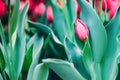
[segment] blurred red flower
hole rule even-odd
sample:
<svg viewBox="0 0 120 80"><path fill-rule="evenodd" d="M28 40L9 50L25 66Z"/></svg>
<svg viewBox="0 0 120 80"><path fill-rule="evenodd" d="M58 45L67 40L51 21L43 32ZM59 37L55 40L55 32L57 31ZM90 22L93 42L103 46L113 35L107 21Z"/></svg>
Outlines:
<svg viewBox="0 0 120 80"><path fill-rule="evenodd" d="M0 18L1 18L5 15L6 11L6 6L5 2L4 2L1 0L0 1Z"/></svg>

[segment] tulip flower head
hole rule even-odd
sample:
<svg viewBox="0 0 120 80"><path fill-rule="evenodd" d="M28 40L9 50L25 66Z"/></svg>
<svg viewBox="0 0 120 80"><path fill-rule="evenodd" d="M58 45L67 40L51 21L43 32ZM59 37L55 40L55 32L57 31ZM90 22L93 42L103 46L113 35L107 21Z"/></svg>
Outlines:
<svg viewBox="0 0 120 80"><path fill-rule="evenodd" d="M6 6L4 2L2 1L0 1L0 18L1 18L5 15L6 11Z"/></svg>
<svg viewBox="0 0 120 80"><path fill-rule="evenodd" d="M53 22L53 14L51 6L48 6L46 11L46 15L47 19L49 22Z"/></svg>
<svg viewBox="0 0 120 80"><path fill-rule="evenodd" d="M38 4L37 6L35 6L33 14L35 15L42 16L43 15L45 11L45 7L44 3L42 3Z"/></svg>
<svg viewBox="0 0 120 80"><path fill-rule="evenodd" d="M78 18L75 22L75 31L78 38L83 41L87 39L89 35L89 32L87 27L85 23L79 19Z"/></svg>

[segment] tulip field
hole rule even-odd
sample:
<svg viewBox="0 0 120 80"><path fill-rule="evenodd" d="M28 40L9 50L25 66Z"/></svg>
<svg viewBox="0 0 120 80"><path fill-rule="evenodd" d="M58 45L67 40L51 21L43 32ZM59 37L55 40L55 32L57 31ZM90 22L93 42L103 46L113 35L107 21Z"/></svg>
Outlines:
<svg viewBox="0 0 120 80"><path fill-rule="evenodd" d="M120 80L120 0L0 0L0 80Z"/></svg>

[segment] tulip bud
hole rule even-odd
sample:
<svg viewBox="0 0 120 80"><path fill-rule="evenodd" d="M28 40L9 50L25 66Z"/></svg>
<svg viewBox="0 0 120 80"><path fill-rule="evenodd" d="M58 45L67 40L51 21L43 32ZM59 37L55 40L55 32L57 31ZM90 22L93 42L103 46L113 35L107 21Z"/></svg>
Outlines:
<svg viewBox="0 0 120 80"><path fill-rule="evenodd" d="M25 3L24 1L20 1L20 11L22 11L23 7L24 9Z"/></svg>
<svg viewBox="0 0 120 80"><path fill-rule="evenodd" d="M42 16L43 15L45 11L45 7L44 3L40 3L36 6L35 7L33 13L35 15Z"/></svg>
<svg viewBox="0 0 120 80"><path fill-rule="evenodd" d="M6 6L4 2L2 1L0 1L0 18L1 18L5 15L6 11Z"/></svg>
<svg viewBox="0 0 120 80"><path fill-rule="evenodd" d="M78 18L75 22L75 31L78 38L83 41L88 38L89 34L88 28L87 27L85 23L79 19Z"/></svg>
<svg viewBox="0 0 120 80"><path fill-rule="evenodd" d="M48 6L46 11L46 15L47 19L49 22L53 22L53 14L51 6Z"/></svg>

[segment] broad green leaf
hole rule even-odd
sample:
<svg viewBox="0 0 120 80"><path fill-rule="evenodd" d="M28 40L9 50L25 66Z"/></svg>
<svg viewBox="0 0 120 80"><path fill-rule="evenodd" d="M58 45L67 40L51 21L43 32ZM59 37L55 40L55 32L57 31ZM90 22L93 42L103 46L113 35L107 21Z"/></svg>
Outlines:
<svg viewBox="0 0 120 80"><path fill-rule="evenodd" d="M33 52L35 52L35 51L37 52L32 54L34 54L34 58L32 55L33 59L29 69L27 77L27 80L33 80L32 77L33 79L33 74L34 70L38 63L40 55L41 55L41 50L43 46L44 41L44 37L37 34L35 37L37 37L35 39L35 43L33 45ZM36 42L39 42L39 44L35 45ZM39 47L38 48L34 51L35 47Z"/></svg>
<svg viewBox="0 0 120 80"><path fill-rule="evenodd" d="M9 55L7 54L7 44L6 44L5 34L4 34L4 30L0 19L0 36L1 36L2 45L0 44L1 47L0 47L3 53L3 55L6 63L8 62L7 56ZM2 46L3 45L3 46Z"/></svg>
<svg viewBox="0 0 120 80"><path fill-rule="evenodd" d="M24 61L23 67L23 71L28 71L32 61L32 57L33 49L33 45L31 45L31 47L27 50Z"/></svg>
<svg viewBox="0 0 120 80"><path fill-rule="evenodd" d="M17 80L19 76L22 68L25 56L25 52L26 42L24 28L24 22L25 18L28 8L28 3L27 3L24 8L20 14L19 23L17 28L17 32L16 41L14 48L14 68L16 69L14 69L16 73L15 75L17 76L15 76Z"/></svg>
<svg viewBox="0 0 120 80"><path fill-rule="evenodd" d="M75 67L82 76L88 79L90 79L90 76L86 70L82 60L82 51L72 42L67 38L66 37L64 43L67 56L68 56L68 61L69 59L71 63L72 62Z"/></svg>
<svg viewBox="0 0 120 80"><path fill-rule="evenodd" d="M0 69L3 70L5 69L5 60L3 54L3 52L0 47ZM0 45L1 45L1 44L0 43Z"/></svg>
<svg viewBox="0 0 120 80"><path fill-rule="evenodd" d="M13 34L14 33L16 28L18 25L19 12L19 10L20 0L15 0L16 3L14 4L14 8L11 19L10 18L9 27L9 34L10 36L9 37L11 38Z"/></svg>
<svg viewBox="0 0 120 80"><path fill-rule="evenodd" d="M30 26L31 27L35 28L39 31L37 32L42 32L43 35L47 36L49 33L51 36L51 38L50 43L51 41L50 45L52 50L58 55L62 56L63 54L63 57L66 57L64 47L63 45L58 39L55 35L51 28L49 28L49 27L45 25L40 23L37 23L29 21L28 22ZM31 41L32 41L32 40L31 39ZM31 43L31 42L30 41L30 43ZM60 52L61 52L61 53L60 54Z"/></svg>
<svg viewBox="0 0 120 80"><path fill-rule="evenodd" d="M37 29L44 34L47 35L50 33L52 36L53 41L57 44L63 45L62 44L59 40L55 35L51 28L49 28L49 26L44 25L44 24L32 22L30 21L28 21L28 22L31 28L32 27L33 27Z"/></svg>
<svg viewBox="0 0 120 80"><path fill-rule="evenodd" d="M64 17L65 17L63 13L62 13L60 9L57 5L57 2L56 2L52 0L51 0L51 4L53 12L54 17L53 24L53 30L62 43L64 42L64 40L65 34L68 38L69 36L68 37L69 33L69 28L67 27L71 27L66 25L66 21ZM68 15L67 14L67 16L68 16Z"/></svg>
<svg viewBox="0 0 120 80"><path fill-rule="evenodd" d="M83 78L75 68L73 64L63 60L57 59L43 59L43 63L44 63L58 75L64 80L85 80L87 79Z"/></svg>
<svg viewBox="0 0 120 80"><path fill-rule="evenodd" d="M70 0L67 2L67 6L70 18L70 23L72 26L74 21L75 23L75 19L77 18L77 15L75 7L76 6L74 2L74 0ZM73 26L73 28L74 28L74 27Z"/></svg>
<svg viewBox="0 0 120 80"><path fill-rule="evenodd" d="M102 59L104 55L106 49L107 43L107 37L105 29L102 23L97 14L90 4L85 0L78 0L79 5L80 3L81 11L81 20L86 24L89 29L90 35L90 44L92 49L93 55L93 59L94 57L95 62L101 62Z"/></svg>
<svg viewBox="0 0 120 80"><path fill-rule="evenodd" d="M39 64L35 67L33 75L33 79L31 80L48 80L49 70L49 69L44 63L40 63L42 64Z"/></svg>
<svg viewBox="0 0 120 80"><path fill-rule="evenodd" d="M84 46L82 59L86 69L89 73L91 76L91 78L92 80L96 80L96 78L94 70L94 66L93 57L90 44L89 45L89 40L87 39L85 43L85 46Z"/></svg>
<svg viewBox="0 0 120 80"><path fill-rule="evenodd" d="M120 17L119 19L120 15L120 7L119 7L116 14L112 19L106 26L106 29L108 37L108 43L106 52L102 63L102 76L103 80L115 80L116 77L118 72L118 58L120 54L120 44L118 40L118 38L120 31Z"/></svg>
<svg viewBox="0 0 120 80"><path fill-rule="evenodd" d="M0 72L0 80L3 80L3 78Z"/></svg>

